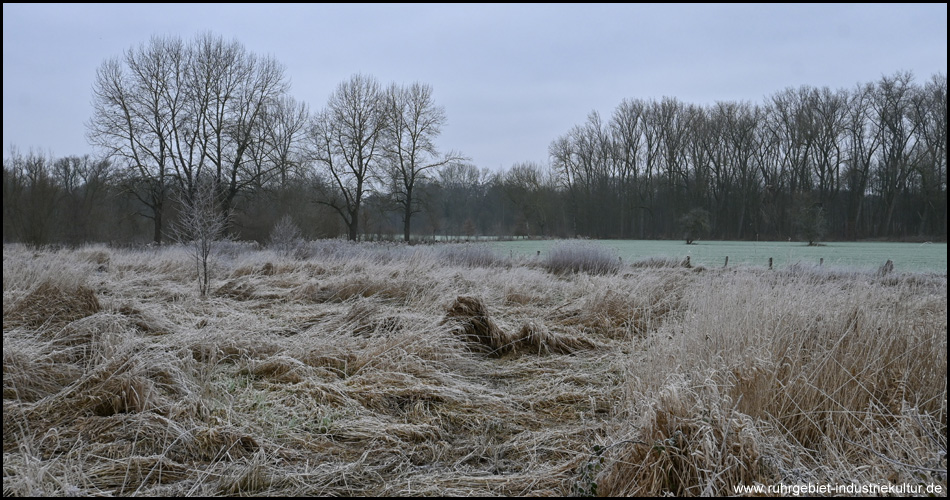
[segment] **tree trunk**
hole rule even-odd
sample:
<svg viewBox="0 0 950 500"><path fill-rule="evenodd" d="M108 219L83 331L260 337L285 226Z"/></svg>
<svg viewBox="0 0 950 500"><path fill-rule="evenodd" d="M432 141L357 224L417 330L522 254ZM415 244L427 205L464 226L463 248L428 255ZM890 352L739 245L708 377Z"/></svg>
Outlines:
<svg viewBox="0 0 950 500"><path fill-rule="evenodd" d="M891 227L893 216L894 210L897 203L897 194L895 193L887 205L883 230L885 236L893 237L895 235L891 233Z"/></svg>
<svg viewBox="0 0 950 500"><path fill-rule="evenodd" d="M404 206L404 236L405 242L409 243L410 241L411 218L412 214L412 186L407 186L406 193L406 198Z"/></svg>
<svg viewBox="0 0 950 500"><path fill-rule="evenodd" d="M350 212L350 220L348 224L348 239L355 242L358 241L359 231L358 233L359 219L358 217L359 213L359 205L355 209Z"/></svg>
<svg viewBox="0 0 950 500"><path fill-rule="evenodd" d="M411 206L407 203L405 208L404 219L404 239L406 243L410 242L410 221L412 213Z"/></svg>
<svg viewBox="0 0 950 500"><path fill-rule="evenodd" d="M162 212L161 208L157 208L154 210L153 227L153 242L161 246L162 242Z"/></svg>

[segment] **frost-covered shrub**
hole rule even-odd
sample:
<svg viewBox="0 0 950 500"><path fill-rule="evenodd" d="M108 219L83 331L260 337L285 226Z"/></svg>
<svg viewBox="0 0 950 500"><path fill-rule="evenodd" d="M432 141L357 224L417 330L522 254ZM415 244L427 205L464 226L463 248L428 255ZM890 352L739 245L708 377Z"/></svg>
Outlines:
<svg viewBox="0 0 950 500"><path fill-rule="evenodd" d="M607 248L592 243L574 242L566 242L557 245L551 249L545 261L545 266L548 271L556 274L584 272L591 274L613 274L619 271L621 264L619 255Z"/></svg>

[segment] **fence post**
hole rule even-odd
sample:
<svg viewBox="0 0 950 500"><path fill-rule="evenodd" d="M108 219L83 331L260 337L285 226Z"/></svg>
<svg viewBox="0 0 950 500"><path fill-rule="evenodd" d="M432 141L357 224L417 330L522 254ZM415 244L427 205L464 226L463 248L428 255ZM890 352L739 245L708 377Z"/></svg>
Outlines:
<svg viewBox="0 0 950 500"><path fill-rule="evenodd" d="M773 266L773 259L774 258L770 257L768 263L768 269L771 270L772 270Z"/></svg>
<svg viewBox="0 0 950 500"><path fill-rule="evenodd" d="M725 258L724 266L723 266L724 268L728 266L729 257L727 255Z"/></svg>

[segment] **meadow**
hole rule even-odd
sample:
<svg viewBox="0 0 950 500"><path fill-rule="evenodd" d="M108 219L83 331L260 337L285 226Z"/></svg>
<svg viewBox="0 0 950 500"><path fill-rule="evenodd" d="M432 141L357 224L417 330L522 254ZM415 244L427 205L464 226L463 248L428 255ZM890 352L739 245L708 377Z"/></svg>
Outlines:
<svg viewBox="0 0 950 500"><path fill-rule="evenodd" d="M684 259L689 255L693 264L709 267L724 266L727 258L730 266L767 267L769 258L773 258L773 267L778 268L799 264L810 265L829 265L841 270L848 269L858 271L876 269L888 260L892 260L896 269L909 272L930 272L947 273L947 242L916 243L867 241L861 242L825 242L813 247L798 241L732 241L700 240L688 246L683 240L590 240L595 243L610 249L626 260L633 261L659 256L666 256ZM553 247L559 244L558 240L518 240L492 242L493 247L504 254L536 256L539 251L543 255Z"/></svg>
<svg viewBox="0 0 950 500"><path fill-rule="evenodd" d="M214 253L210 294L199 295L194 256L183 246L131 249L90 246L70 250L3 245L3 490L5 496L142 495L368 496L743 495L742 485L914 485L947 490L947 272L887 272L803 263L778 267L683 265L679 256L622 259L601 245L563 242L539 256L462 243L418 246L320 241L277 250L231 242Z"/></svg>

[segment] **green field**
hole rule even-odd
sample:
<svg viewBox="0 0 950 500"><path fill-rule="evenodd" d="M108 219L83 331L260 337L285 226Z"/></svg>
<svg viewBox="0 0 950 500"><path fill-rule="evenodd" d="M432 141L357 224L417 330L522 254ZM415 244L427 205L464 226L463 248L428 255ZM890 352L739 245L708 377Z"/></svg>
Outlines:
<svg viewBox="0 0 950 500"><path fill-rule="evenodd" d="M728 256L730 266L767 267L769 258L773 258L773 267L780 268L795 264L818 265L823 258L825 266L858 270L874 270L889 260L893 260L895 271L947 273L947 243L847 242L834 242L810 247L800 242L700 241L688 246L681 240L591 240L596 243L615 250L627 263L652 257L683 258L690 256L692 264L713 267L723 266ZM492 246L502 252L517 255L535 255L540 251L542 256L561 240L493 241Z"/></svg>

